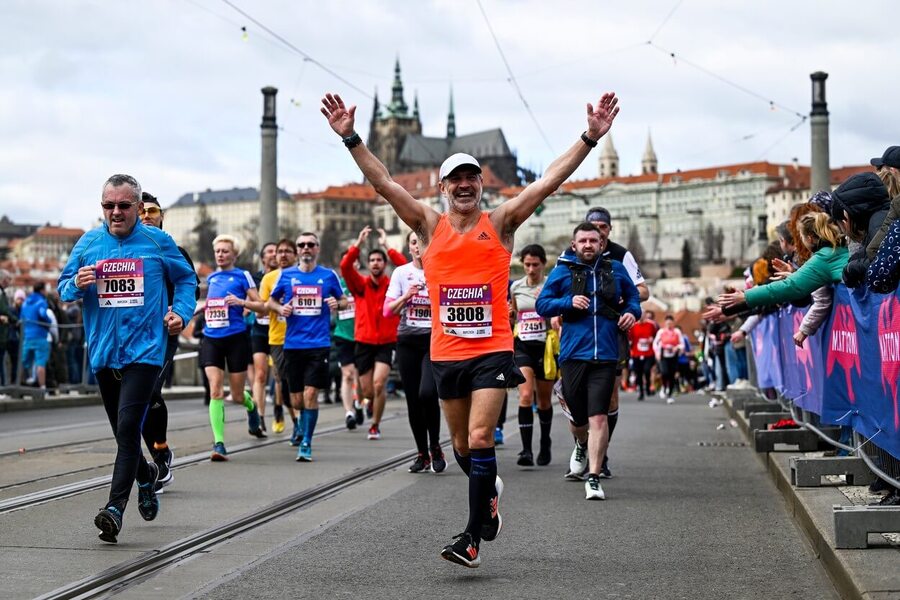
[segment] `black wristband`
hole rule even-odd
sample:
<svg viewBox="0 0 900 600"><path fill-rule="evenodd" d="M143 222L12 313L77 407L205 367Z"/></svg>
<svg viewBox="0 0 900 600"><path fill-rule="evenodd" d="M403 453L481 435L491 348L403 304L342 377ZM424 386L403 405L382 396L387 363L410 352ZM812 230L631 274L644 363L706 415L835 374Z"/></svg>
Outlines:
<svg viewBox="0 0 900 600"><path fill-rule="evenodd" d="M355 132L350 136L342 138L342 140L347 149L351 149L357 146L362 143L362 140L358 133Z"/></svg>
<svg viewBox="0 0 900 600"><path fill-rule="evenodd" d="M585 144L591 148L598 146L598 141L592 139L587 136L587 132L586 131L581 134L581 139Z"/></svg>

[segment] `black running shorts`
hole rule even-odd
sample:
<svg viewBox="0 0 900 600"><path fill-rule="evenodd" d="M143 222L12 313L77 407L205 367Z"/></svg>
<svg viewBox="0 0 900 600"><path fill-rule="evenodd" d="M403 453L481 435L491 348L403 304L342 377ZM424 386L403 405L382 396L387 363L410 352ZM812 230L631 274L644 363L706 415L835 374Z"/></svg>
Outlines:
<svg viewBox="0 0 900 600"><path fill-rule="evenodd" d="M207 336L203 336L200 348L200 363L202 367L212 366L224 370L227 364L227 370L231 373L239 373L246 372L248 365L252 363L252 356L250 346L249 337L246 332L242 332L220 338L214 338Z"/></svg>
<svg viewBox="0 0 900 600"><path fill-rule="evenodd" d="M443 399L468 398L473 391L480 389L498 389L515 388L526 380L515 363L513 352L494 352L470 359L459 361L431 361L439 397Z"/></svg>
<svg viewBox="0 0 900 600"><path fill-rule="evenodd" d="M580 427L588 424L588 417L608 414L612 395L615 386L617 361L591 361L567 360L560 365L563 394L572 416L573 425Z"/></svg>
<svg viewBox="0 0 900 600"><path fill-rule="evenodd" d="M355 365L355 356L356 342L342 338L334 337L333 342L337 351L338 366L343 367L347 365Z"/></svg>
<svg viewBox="0 0 900 600"><path fill-rule="evenodd" d="M514 356L516 366L520 368L525 367L532 368L537 380L549 380L545 377L544 370L544 364L545 342L522 342L517 337L514 341Z"/></svg>
<svg viewBox="0 0 900 600"><path fill-rule="evenodd" d="M376 345L356 342L354 362L360 375L366 374L374 368L376 362L380 362L389 366L393 365L395 347L395 343Z"/></svg>
<svg viewBox="0 0 900 600"><path fill-rule="evenodd" d="M284 349L284 360L286 368L286 377L291 393L298 393L303 391L305 387L313 387L321 390L329 386L329 360L330 348L321 348L317 349Z"/></svg>
<svg viewBox="0 0 900 600"><path fill-rule="evenodd" d="M263 337L256 335L251 335L251 348L253 354L261 353L269 355L270 351L270 346L268 341L268 337Z"/></svg>

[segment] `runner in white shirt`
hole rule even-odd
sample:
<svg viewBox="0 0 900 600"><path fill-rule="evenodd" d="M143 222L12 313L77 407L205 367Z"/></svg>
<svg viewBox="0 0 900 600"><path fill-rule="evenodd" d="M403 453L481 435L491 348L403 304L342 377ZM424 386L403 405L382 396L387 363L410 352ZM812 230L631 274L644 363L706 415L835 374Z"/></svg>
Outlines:
<svg viewBox="0 0 900 600"><path fill-rule="evenodd" d="M429 469L438 474L447 467L439 442L440 424L440 411L437 392L430 361L430 350L432 313L416 232L410 232L407 237L408 248L413 260L394 269L387 292L384 307L384 315L396 314L400 316L397 347L397 364L407 401L409 420L419 454L408 470L414 474Z"/></svg>

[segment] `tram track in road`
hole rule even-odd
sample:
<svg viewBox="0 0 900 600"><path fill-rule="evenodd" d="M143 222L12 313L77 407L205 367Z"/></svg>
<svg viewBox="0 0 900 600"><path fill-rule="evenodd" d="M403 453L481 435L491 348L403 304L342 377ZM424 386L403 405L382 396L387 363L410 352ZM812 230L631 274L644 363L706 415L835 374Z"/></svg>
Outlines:
<svg viewBox="0 0 900 600"><path fill-rule="evenodd" d="M354 471L348 474L288 496L260 509L255 510L229 521L160 547L100 572L42 595L36 600L83 600L106 597L140 582L174 564L227 541L234 537L262 526L288 513L299 510L326 499L367 480L403 465L416 456L416 450L412 449L380 462ZM446 439L442 441L442 447L449 446L450 440Z"/></svg>
<svg viewBox="0 0 900 600"><path fill-rule="evenodd" d="M19 456L63 448L110 441L111 437L108 434L103 437L52 444L30 448L28 447L0 452L0 459L8 457ZM169 428L168 433L187 431L209 427L208 421L194 425ZM243 417L236 417L226 421L226 424L233 423L245 420ZM101 423L108 425L108 420ZM1 489L12 486L2 486ZM21 485L18 483L12 485Z"/></svg>
<svg viewBox="0 0 900 600"><path fill-rule="evenodd" d="M0 501L0 515L63 499L102 488L109 485L112 479L111 474L87 479L15 497ZM229 449L229 456L289 442L286 436L236 445ZM171 468L175 470L209 461L209 452L202 452L175 459ZM314 435L315 438L327 436L346 431L344 424L318 430ZM381 419L385 422L400 418L401 414L395 414ZM83 469L54 476L59 477L84 471Z"/></svg>

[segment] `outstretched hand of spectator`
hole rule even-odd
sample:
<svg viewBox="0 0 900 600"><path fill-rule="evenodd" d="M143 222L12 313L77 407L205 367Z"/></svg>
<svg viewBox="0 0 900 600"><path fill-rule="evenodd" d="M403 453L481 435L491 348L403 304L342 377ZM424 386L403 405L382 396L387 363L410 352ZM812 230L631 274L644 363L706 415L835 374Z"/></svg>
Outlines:
<svg viewBox="0 0 900 600"><path fill-rule="evenodd" d="M797 347L802 348L804 344L805 340L808 336L802 332L798 330L793 337L794 342Z"/></svg>
<svg viewBox="0 0 900 600"><path fill-rule="evenodd" d="M743 302L745 298L744 292L739 290L733 292L720 294L717 300L719 305L726 308Z"/></svg>
<svg viewBox="0 0 900 600"><path fill-rule="evenodd" d="M717 305L710 305L702 315L701 314L702 318L710 322L716 323L724 321L725 317L721 307Z"/></svg>

